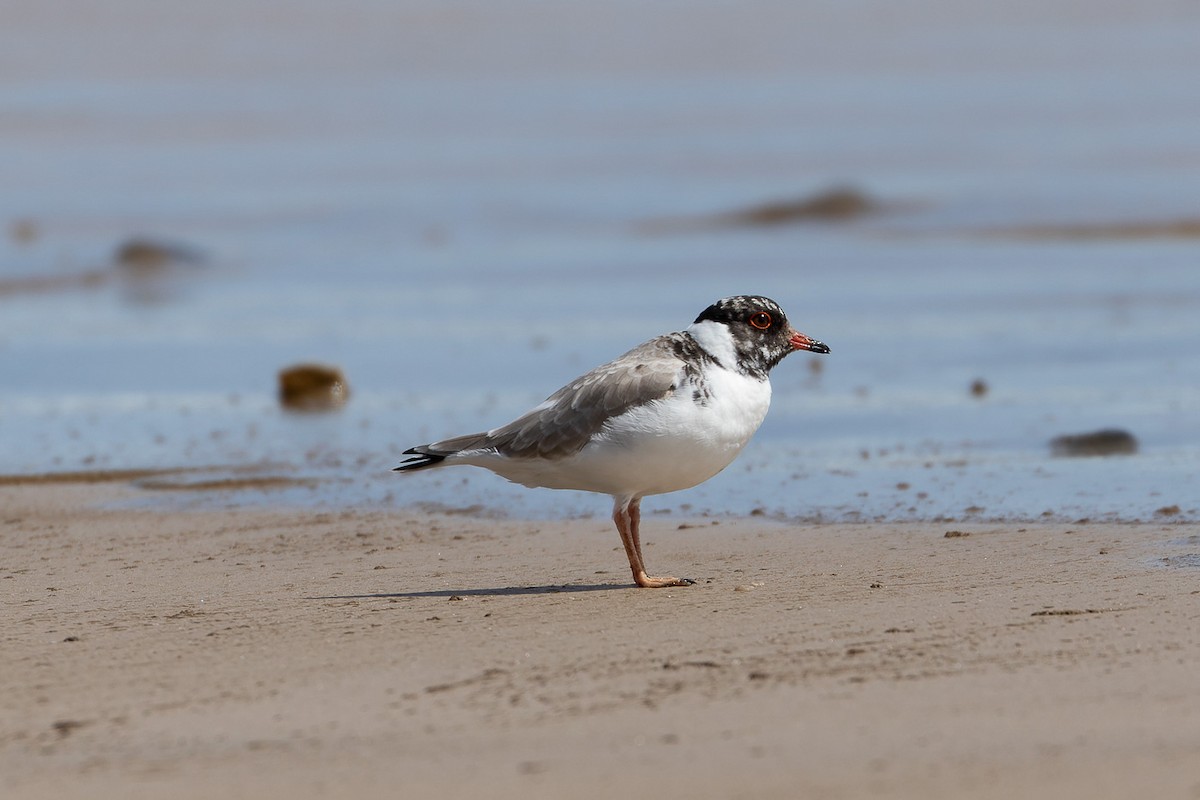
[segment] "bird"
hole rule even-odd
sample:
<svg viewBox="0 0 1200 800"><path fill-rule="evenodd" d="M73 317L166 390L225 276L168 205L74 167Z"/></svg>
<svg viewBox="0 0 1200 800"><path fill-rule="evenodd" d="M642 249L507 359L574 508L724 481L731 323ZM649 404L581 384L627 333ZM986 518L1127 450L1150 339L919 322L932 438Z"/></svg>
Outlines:
<svg viewBox="0 0 1200 800"><path fill-rule="evenodd" d="M640 537L640 503L643 497L687 489L706 481L727 467L746 445L765 418L771 397L769 372L793 351L829 354L829 346L795 330L777 302L759 295L740 295L721 299L704 309L687 329L658 336L571 381L525 414L498 428L408 448L397 472L414 472L461 464L482 467L523 486L588 491L612 496L613 516L636 586L650 588L687 586L692 579L647 575Z"/></svg>

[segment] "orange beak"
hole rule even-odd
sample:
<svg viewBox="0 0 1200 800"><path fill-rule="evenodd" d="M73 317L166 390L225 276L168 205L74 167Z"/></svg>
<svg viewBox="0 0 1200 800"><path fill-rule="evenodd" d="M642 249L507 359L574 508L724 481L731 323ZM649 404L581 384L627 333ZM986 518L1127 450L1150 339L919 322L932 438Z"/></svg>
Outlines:
<svg viewBox="0 0 1200 800"><path fill-rule="evenodd" d="M830 348L821 341L811 338L799 332L793 331L789 340L794 350L804 350L821 354L829 354Z"/></svg>

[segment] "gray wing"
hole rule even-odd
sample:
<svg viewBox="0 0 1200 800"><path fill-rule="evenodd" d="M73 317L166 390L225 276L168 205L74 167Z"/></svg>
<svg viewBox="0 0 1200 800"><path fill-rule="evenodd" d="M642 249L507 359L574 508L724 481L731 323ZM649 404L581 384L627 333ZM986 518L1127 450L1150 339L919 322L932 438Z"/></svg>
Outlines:
<svg viewBox="0 0 1200 800"><path fill-rule="evenodd" d="M676 333L658 337L643 344L613 361L598 367L563 387L534 409L509 424L489 432L458 437L415 448L407 452L435 462L414 463L412 467L429 466L456 452L493 448L502 454L518 458L540 457L553 459L568 456L581 450L592 435L599 431L607 420L632 408L667 396L676 390L685 373L686 362L680 356L692 345L686 334Z"/></svg>

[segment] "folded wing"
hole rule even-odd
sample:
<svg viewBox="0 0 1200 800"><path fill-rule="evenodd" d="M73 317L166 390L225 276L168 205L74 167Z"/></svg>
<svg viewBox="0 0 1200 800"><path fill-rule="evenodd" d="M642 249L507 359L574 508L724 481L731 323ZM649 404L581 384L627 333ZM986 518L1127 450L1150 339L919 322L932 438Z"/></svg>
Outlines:
<svg viewBox="0 0 1200 800"><path fill-rule="evenodd" d="M596 368L560 389L538 406L507 425L487 432L462 436L412 448L404 452L412 457L395 469L404 471L437 465L450 456L481 451L492 451L510 458L562 458L578 452L604 425L607 420L637 406L664 398L676 390L684 373L685 363L679 354L695 345L682 332L650 340L613 361Z"/></svg>

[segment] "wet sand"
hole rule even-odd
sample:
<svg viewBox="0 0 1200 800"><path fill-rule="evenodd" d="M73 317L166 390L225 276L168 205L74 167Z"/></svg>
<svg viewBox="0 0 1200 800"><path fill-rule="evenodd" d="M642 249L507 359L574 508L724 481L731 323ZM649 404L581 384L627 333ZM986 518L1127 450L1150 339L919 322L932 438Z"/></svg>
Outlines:
<svg viewBox="0 0 1200 800"><path fill-rule="evenodd" d="M140 490L110 482L0 486L0 794L8 798L274 797L700 797L1195 797L1200 790L1200 572L1200 527L1192 523L787 525L766 521L647 516L648 561L653 569L693 577L695 587L659 591L631 589L617 536L605 519L529 522L426 513L231 509L182 513L97 509Z"/></svg>

